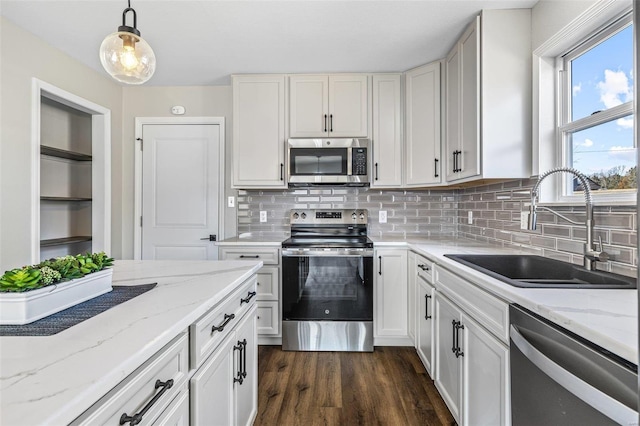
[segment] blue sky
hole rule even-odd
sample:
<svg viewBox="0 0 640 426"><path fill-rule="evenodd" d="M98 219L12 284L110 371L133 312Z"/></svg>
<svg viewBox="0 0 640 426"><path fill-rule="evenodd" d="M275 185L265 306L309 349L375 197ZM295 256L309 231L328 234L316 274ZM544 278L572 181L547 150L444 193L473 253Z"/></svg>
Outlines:
<svg viewBox="0 0 640 426"><path fill-rule="evenodd" d="M572 61L572 120L590 116L593 112L607 109L633 99L633 48L632 27L630 26ZM633 117L629 116L596 127L578 132L573 135L574 157L574 167L588 174L601 171L606 171L616 166L623 166L627 169L636 165L636 154L633 145Z"/></svg>

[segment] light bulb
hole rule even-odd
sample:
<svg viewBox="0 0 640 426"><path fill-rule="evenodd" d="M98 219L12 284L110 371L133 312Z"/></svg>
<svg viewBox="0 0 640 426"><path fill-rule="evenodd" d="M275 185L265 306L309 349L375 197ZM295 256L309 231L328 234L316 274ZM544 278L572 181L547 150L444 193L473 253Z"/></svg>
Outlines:
<svg viewBox="0 0 640 426"><path fill-rule="evenodd" d="M121 64L126 70L131 71L138 67L139 61L136 55L135 48L130 47L126 46L123 46L123 50L120 54L119 60Z"/></svg>

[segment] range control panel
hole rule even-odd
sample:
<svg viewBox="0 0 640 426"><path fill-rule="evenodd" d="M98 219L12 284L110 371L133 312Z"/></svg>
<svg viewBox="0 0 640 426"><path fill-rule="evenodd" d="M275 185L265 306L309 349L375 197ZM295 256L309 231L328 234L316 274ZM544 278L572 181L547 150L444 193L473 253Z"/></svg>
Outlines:
<svg viewBox="0 0 640 426"><path fill-rule="evenodd" d="M290 210L290 223L292 224L367 224L368 218L368 210L364 209L341 209L319 210L308 209L306 210Z"/></svg>

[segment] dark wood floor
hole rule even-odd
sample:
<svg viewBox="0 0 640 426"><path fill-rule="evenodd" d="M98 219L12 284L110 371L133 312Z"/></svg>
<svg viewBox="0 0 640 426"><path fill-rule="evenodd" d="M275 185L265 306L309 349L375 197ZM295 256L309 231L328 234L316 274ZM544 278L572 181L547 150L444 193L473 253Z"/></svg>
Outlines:
<svg viewBox="0 0 640 426"><path fill-rule="evenodd" d="M376 347L374 353L326 352L285 352L278 346L260 346L258 354L259 359L258 412L254 426L325 425L449 425L456 424L418 357L414 348L406 347Z"/></svg>

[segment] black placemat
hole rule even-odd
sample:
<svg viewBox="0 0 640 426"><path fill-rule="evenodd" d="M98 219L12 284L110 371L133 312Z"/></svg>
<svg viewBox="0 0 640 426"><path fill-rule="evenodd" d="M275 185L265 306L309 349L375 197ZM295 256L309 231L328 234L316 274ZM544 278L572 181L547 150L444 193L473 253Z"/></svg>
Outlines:
<svg viewBox="0 0 640 426"><path fill-rule="evenodd" d="M157 283L130 286L114 286L112 291L36 321L29 324L21 325L0 325L0 336L48 336L56 334L64 330L144 293L155 287Z"/></svg>

